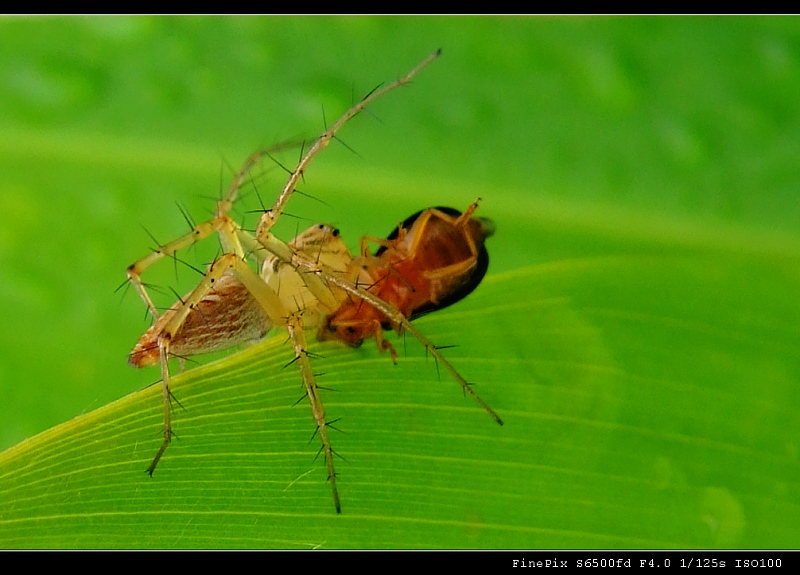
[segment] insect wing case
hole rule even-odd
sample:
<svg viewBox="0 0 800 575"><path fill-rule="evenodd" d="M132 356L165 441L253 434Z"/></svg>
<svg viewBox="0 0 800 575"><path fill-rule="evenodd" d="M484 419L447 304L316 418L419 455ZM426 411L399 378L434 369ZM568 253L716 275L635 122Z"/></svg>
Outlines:
<svg viewBox="0 0 800 575"><path fill-rule="evenodd" d="M438 207L420 211L409 217L391 232L387 239L396 243L392 248L381 246L374 255L394 260L394 266L400 276L405 278L417 295L411 309L403 310L410 320L430 312L445 308L465 298L480 284L488 269L489 257L484 241L494 233L495 225L489 218L471 217L465 226L455 224L463 214L454 208ZM395 250L395 254L383 255L388 250Z"/></svg>

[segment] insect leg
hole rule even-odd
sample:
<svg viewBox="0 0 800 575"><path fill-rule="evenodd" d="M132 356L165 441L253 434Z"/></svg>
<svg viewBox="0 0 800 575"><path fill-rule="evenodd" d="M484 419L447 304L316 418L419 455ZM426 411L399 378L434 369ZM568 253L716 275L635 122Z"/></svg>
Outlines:
<svg viewBox="0 0 800 575"><path fill-rule="evenodd" d="M399 242L402 242L402 239L405 235L406 231L404 228L400 227L398 231L398 239L391 240L366 235L361 237L360 244L360 255L363 257L368 257L372 255L369 244L374 244L383 248L391 248Z"/></svg>

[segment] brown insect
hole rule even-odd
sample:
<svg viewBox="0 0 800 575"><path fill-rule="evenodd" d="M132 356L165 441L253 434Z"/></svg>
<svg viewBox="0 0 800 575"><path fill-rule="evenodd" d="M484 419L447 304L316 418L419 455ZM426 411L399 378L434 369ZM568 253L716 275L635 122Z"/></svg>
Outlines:
<svg viewBox="0 0 800 575"><path fill-rule="evenodd" d="M484 241L494 233L495 225L490 219L472 217L479 204L475 201L463 214L452 208L440 207L423 210L409 217L390 233L386 240L363 237L361 243L361 256L353 260L351 266L357 272L356 285L365 287L378 301L351 296L334 312L326 316L319 339L338 339L353 347L359 347L366 338L375 337L379 350L389 350L393 362L398 356L390 342L383 338L383 330L393 329L399 334L410 332L430 350L435 350L434 346L408 322L427 313L445 308L461 300L474 290L482 280L488 268L488 254ZM474 393L469 385L437 352L436 356L461 384L464 390L471 395L502 425L502 421L490 407ZM367 243L371 241L380 246L374 255L370 255Z"/></svg>
<svg viewBox="0 0 800 575"><path fill-rule="evenodd" d="M160 363L164 412L163 441L147 471L152 474L172 438L169 359L219 350L264 336L272 327L287 329L320 438L337 513L341 511L326 417L309 359L305 330L316 329L322 338L338 338L353 346L374 335L380 349L388 349L395 360L397 354L381 334L384 327L414 335L474 398L502 425L500 418L481 400L435 346L409 322L414 316L453 304L473 290L485 274L488 257L483 243L493 230L490 220L473 217L477 202L463 214L444 208L425 210L407 219L385 240L363 238L360 256L353 258L336 229L326 225L314 225L287 244L270 232L311 160L335 137L339 129L374 100L408 81L438 55L437 51L396 82L367 95L317 138L295 167L272 208L263 213L253 236L228 216L250 170L273 150L262 150L250 156L236 174L227 194L218 202L215 217L196 226L190 233L160 247L128 268L128 277L156 321L135 346L128 361L138 367ZM153 263L216 233L225 252L213 262L196 288L162 315L156 310L140 276ZM371 240L381 247L371 256L367 245ZM259 267L257 274L247 262L248 258Z"/></svg>
<svg viewBox="0 0 800 575"><path fill-rule="evenodd" d="M478 205L476 201L463 214L454 209L441 207L423 210L409 217L390 233L386 240L362 238L361 256L353 261L352 267L359 270L357 283L385 302L391 304L407 319L411 320L425 313L444 308L462 299L477 287L488 269L488 255L484 243L494 230L494 222L485 218L471 218ZM335 338L355 347L371 336L380 338L381 330L393 329L399 332L400 326L395 324L378 309L363 302L360 298L351 298L325 319L325 329L319 334L323 338ZM370 255L367 244L370 240L380 246L374 255ZM396 353L388 342L379 342L379 347L389 350L395 359Z"/></svg>

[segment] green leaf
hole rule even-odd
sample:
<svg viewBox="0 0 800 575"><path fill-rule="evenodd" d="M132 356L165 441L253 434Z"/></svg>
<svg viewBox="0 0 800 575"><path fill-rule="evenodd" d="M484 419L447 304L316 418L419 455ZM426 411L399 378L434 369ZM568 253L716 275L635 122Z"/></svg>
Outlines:
<svg viewBox="0 0 800 575"><path fill-rule="evenodd" d="M7 547L405 547L586 548L687 547L792 548L800 538L798 476L800 199L799 19L793 18L17 18L0 20L0 201L4 215L0 233L0 449L0 493L0 545ZM407 88L384 99L342 131L343 146L331 145L306 174L302 190L320 201L294 198L280 237L317 220L337 225L353 248L361 235L384 236L400 220L430 204L462 208L481 196L480 213L497 222L488 276L466 301L416 322L447 355L507 424L500 428L408 339L396 367L369 342L356 351L330 343L315 346L327 412L342 432L333 434L344 513L335 515L308 408L284 336L176 377L175 440L152 478L143 473L159 444L162 405L158 385L122 397L156 378L156 370L130 370L125 356L147 323L139 300L114 294L127 266L153 247L141 224L162 242L187 231L177 201L198 220L206 217L233 166L259 147L299 136L313 137L360 94L402 73L437 46L444 56ZM182 293L198 280L184 267L164 265L146 279ZM215 256L216 243L184 258L201 269ZM257 199L253 193L235 215L252 226ZM268 203L284 175L258 185Z"/></svg>
<svg viewBox="0 0 800 575"><path fill-rule="evenodd" d="M796 418L789 407L797 379L797 338L793 294L799 288L797 274L730 256L661 259L630 257L569 260L490 277L463 304L418 320L419 327L439 344L458 344L446 354L506 422L501 428L428 359L415 341L398 342L402 357L396 366L368 344L356 351L330 342L312 347L328 416L342 433L332 433L344 512L335 514L310 415L285 337L281 333L254 347L174 378L176 439L151 479L144 471L160 442L160 388L156 385L37 436L4 453L0 461L0 539L9 547L563 548L790 547L798 534L792 491L797 465L790 440L797 432ZM750 309L750 315L731 316L731 309ZM763 280L781 272L781 282L767 283Z"/></svg>

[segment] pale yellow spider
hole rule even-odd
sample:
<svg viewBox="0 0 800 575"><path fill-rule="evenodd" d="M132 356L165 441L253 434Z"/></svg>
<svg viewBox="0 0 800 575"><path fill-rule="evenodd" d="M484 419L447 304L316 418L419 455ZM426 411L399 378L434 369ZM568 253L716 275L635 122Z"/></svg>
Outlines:
<svg viewBox="0 0 800 575"><path fill-rule="evenodd" d="M474 398L501 424L499 417L481 400L435 346L409 322L414 313L405 314L369 290L378 277L364 279L371 269L374 276L384 271L377 256L369 256L364 240L360 256L353 258L335 228L321 224L313 226L287 244L270 232L312 159L331 142L341 127L373 101L410 80L440 54L436 51L400 79L365 96L316 139L293 170L272 208L262 214L254 236L243 229L229 216L240 189L254 166L273 150L261 150L251 155L237 172L225 196L218 202L214 217L194 227L193 231L153 251L128 268L128 277L156 322L139 340L130 355L130 364L139 367L160 363L161 369L164 422L162 443L147 471L152 474L172 439L169 359L219 350L263 337L272 327L284 327L289 334L321 442L337 513L341 511L327 421L308 356L305 329L334 330L330 318L346 303L357 301L374 308L389 327L414 335ZM223 252L209 268L202 280L189 294L160 315L142 282L141 274L154 263L217 233ZM437 221L464 243L461 259L446 270L458 270L470 287L447 295L447 302L429 301L428 310L450 304L475 289L489 263L482 243L494 230L489 220L472 218L477 202L461 217L439 210L436 215L409 218L397 231L397 239L380 240L383 251L400 247L403 240L414 239L413 229L425 234L430 227L413 228L417 219L426 222ZM389 347L371 325L367 329L385 350ZM248 257L260 267L257 274L247 262ZM441 284L442 267L435 270Z"/></svg>

